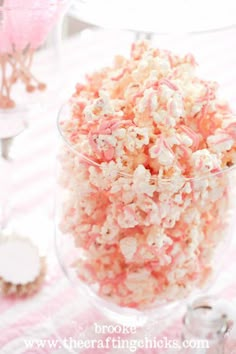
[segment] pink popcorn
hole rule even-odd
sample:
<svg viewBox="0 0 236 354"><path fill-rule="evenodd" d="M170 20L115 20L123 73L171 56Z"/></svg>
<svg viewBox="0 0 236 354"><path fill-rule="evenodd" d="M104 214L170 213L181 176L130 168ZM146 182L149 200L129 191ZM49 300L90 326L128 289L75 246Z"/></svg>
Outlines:
<svg viewBox="0 0 236 354"><path fill-rule="evenodd" d="M217 83L203 80L196 75L196 62L191 54L181 57L168 51L151 48L147 42L137 42L132 47L130 59L117 57L113 66L101 70L88 77L85 85L78 85L70 102L71 114L61 125L62 135L75 151L67 147L63 150L61 158L62 173L62 185L68 196L63 212L62 227L63 232L72 235L78 248L85 255L74 266L80 279L97 289L99 296L122 306L140 308L145 308L164 300L168 302L183 298L193 291L205 285L212 274L215 250L224 238L227 231L228 210L230 197L228 168L236 162L236 119L227 104L218 98Z"/></svg>

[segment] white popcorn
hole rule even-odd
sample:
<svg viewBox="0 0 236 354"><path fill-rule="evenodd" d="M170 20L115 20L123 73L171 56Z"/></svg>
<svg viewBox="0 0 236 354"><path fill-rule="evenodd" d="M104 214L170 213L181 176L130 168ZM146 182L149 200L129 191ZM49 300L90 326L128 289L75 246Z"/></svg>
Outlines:
<svg viewBox="0 0 236 354"><path fill-rule="evenodd" d="M145 90L144 95L140 100L138 105L137 108L138 112L141 113L143 113L150 105L151 113L159 108L158 107L157 93L151 88Z"/></svg>
<svg viewBox="0 0 236 354"><path fill-rule="evenodd" d="M220 153L224 151L230 150L234 144L234 141L229 135L222 132L220 132L208 137L207 139L207 143L211 150L212 151L218 153Z"/></svg>
<svg viewBox="0 0 236 354"><path fill-rule="evenodd" d="M214 154L210 152L210 151L206 149L202 149L197 151L192 154L191 159L193 165L196 170L196 171L207 172L208 172L215 169L220 168L220 161L218 157Z"/></svg>
<svg viewBox="0 0 236 354"><path fill-rule="evenodd" d="M138 223L137 216L136 218L135 204L132 203L127 206L124 207L122 212L118 214L117 219L117 221L120 227L125 228L130 228L134 227L139 224Z"/></svg>
<svg viewBox="0 0 236 354"><path fill-rule="evenodd" d="M181 141L179 137L179 134L174 134L176 135L171 135L166 137L167 144L170 146L171 149L174 145L178 145L182 142Z"/></svg>
<svg viewBox="0 0 236 354"><path fill-rule="evenodd" d="M158 160L162 165L167 166L171 166L173 163L175 158L173 153L171 153L171 151L164 146L162 144L162 146L158 155Z"/></svg>
<svg viewBox="0 0 236 354"><path fill-rule="evenodd" d="M185 145L189 147L192 146L193 142L193 140L187 135L183 133L179 134L180 141Z"/></svg>
<svg viewBox="0 0 236 354"><path fill-rule="evenodd" d="M171 238L166 235L163 231L157 228L153 227L148 234L147 239L147 241L148 245L157 246L155 247L161 248L166 245L171 245L173 242Z"/></svg>
<svg viewBox="0 0 236 354"><path fill-rule="evenodd" d="M183 115L183 103L182 98L180 94L175 94L172 99L170 99L167 106L168 110L171 115L172 116L177 119Z"/></svg>
<svg viewBox="0 0 236 354"><path fill-rule="evenodd" d="M171 152L170 148L168 148L166 144L160 139L158 142L149 149L149 153L151 158L156 158L159 162L161 164L165 166L169 166L173 164L174 158L175 158L173 152Z"/></svg>
<svg viewBox="0 0 236 354"><path fill-rule="evenodd" d="M133 179L133 188L135 192L143 193L144 194L150 195L152 196L156 188L155 185L152 185L151 175L149 171L145 169L146 168L142 165L139 165L134 172Z"/></svg>
<svg viewBox="0 0 236 354"><path fill-rule="evenodd" d="M175 123L173 119L173 122L170 117L169 119L168 112L167 114L166 110L159 109L158 112L153 112L152 116L153 118L153 119L157 125L160 124L167 124L171 126L174 126Z"/></svg>
<svg viewBox="0 0 236 354"><path fill-rule="evenodd" d="M127 261L133 260L132 259L137 249L137 241L135 237L125 237L120 240L120 246L121 252L124 256Z"/></svg>

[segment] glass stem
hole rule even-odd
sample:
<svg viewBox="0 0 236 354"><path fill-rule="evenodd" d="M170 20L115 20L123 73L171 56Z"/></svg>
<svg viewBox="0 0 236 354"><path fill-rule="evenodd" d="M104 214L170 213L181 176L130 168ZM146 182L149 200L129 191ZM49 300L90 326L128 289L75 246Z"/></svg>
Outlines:
<svg viewBox="0 0 236 354"><path fill-rule="evenodd" d="M0 158L0 232L4 230L7 226L8 224L10 207L11 193L12 182L11 179L13 170L13 161L10 159L6 158L2 158L1 160ZM2 150L2 154L3 156L3 152Z"/></svg>
<svg viewBox="0 0 236 354"><path fill-rule="evenodd" d="M2 138L1 141L1 157L6 160L7 160L11 159L9 157L10 150L13 140L13 138Z"/></svg>
<svg viewBox="0 0 236 354"><path fill-rule="evenodd" d="M134 34L134 39L135 41L142 40L150 40L151 42L153 35L152 33L143 32L139 32L135 31Z"/></svg>

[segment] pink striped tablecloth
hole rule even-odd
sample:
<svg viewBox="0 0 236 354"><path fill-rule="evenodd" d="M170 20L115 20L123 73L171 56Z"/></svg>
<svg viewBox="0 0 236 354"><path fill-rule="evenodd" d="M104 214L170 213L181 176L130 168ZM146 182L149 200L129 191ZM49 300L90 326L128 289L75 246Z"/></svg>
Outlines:
<svg viewBox="0 0 236 354"><path fill-rule="evenodd" d="M0 298L0 354L41 353L51 353L55 354L70 353L129 353L128 349L94 349L68 350L60 344L53 348L48 345L43 348L26 348L25 340L37 339L56 340L72 337L76 339L95 339L101 337L95 330L94 323L103 324L111 323L81 295L75 293L58 265L54 251L53 210L55 186L55 169L56 153L59 140L56 127L56 121L57 113L61 103L56 100L46 112L37 115L31 120L29 128L19 139L15 148L16 159L14 163L13 189L11 196L15 218L17 226L29 234L39 246L42 253L48 252L48 273L42 290L31 298L21 299ZM64 62L65 68L64 85L67 89L64 94L71 92L74 83L82 78L84 73L90 71L95 67L109 63L113 55L118 52L127 52L134 35L130 33L108 33L101 31L87 31L81 35L69 40L64 44L66 56ZM220 277L215 285L214 292L223 298L227 302L226 306L231 319L236 322L236 283L235 274L236 242L234 242L227 256L227 260ZM236 37L231 32L224 34L226 38L221 37L221 49L225 70L223 74L219 79L227 83L227 95L236 107L236 90L231 89L236 85L236 52L232 54L232 48L236 48ZM141 339L146 335L160 337L179 338L181 329L181 317L179 313L154 325L148 325L140 329L130 338ZM211 38L203 37L200 47L193 43L202 58L207 55L203 49L210 45L213 52L218 50L219 43L214 46ZM236 330L233 328L227 341L226 353L232 354L236 352ZM173 353L177 350L139 349L136 353ZM169 38L153 38L160 46L165 44L169 46ZM183 39L176 37L173 47ZM218 63L212 62L210 66L212 70ZM228 59L231 65L229 69Z"/></svg>

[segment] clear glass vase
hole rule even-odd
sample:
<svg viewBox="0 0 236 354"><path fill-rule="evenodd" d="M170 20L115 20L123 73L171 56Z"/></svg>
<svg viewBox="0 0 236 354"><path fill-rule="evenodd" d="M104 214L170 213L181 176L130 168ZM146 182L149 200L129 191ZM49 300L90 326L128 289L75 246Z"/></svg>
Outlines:
<svg viewBox="0 0 236 354"><path fill-rule="evenodd" d="M95 162L83 154L83 146L75 145L68 141L64 133L63 127L71 115L70 104L63 106L59 116L58 126L64 144L59 156L59 186L57 205L57 234L56 241L58 257L66 274L72 281L76 288L84 290L92 301L101 308L104 313L118 321L139 325L162 318L171 312L174 306L206 290L213 281L221 268L222 257L232 238L233 220L233 213L235 209L235 166L230 167L227 161L224 169L213 173L206 173L196 178L185 178L179 175L174 178L152 174L136 161L127 161L127 163L138 164L133 175L117 169L111 164L109 168Z"/></svg>
<svg viewBox="0 0 236 354"><path fill-rule="evenodd" d="M63 146L59 156L59 186L56 213L56 241L58 257L66 274L72 281L76 289L83 289L88 298L106 314L115 321L137 325L157 320L173 312L173 307L177 307L186 300L207 291L220 271L226 250L233 236L235 204L235 164L229 151L223 163L223 167L214 171L201 171L200 165L197 177L185 177L181 174L175 174L175 164L170 164L169 169L164 175L158 175L158 165L154 161L151 167L145 165L145 158L136 145L132 158L124 153L120 156L123 162L119 169L110 156L106 156L108 162L111 158L109 167L97 160L95 143L89 151L89 146L97 139L96 121L90 131L85 129L86 123L82 118L84 125L80 126L80 120L71 120L71 116L84 117L81 113L86 107L83 92L84 83L77 85L75 96L61 109L58 120L58 126ZM219 85L219 96L226 100L234 112L236 108L235 82L236 74L236 54L228 50L236 40L235 27L225 26L225 29L212 30L189 34L178 33L153 35L152 40L153 47L173 52L198 63L197 75L205 80L217 81ZM118 53L127 57L133 34L115 32L117 42L112 46L115 38L106 33L99 36L107 39L99 49L97 55L88 48L88 52L97 58L93 68L98 72L97 64L110 65L107 59ZM118 83L113 98L123 98L123 92L119 95L119 80L129 69L120 67L116 74L110 72L106 77L106 69L99 75L91 76L94 84L99 90L101 82L109 92L110 76ZM212 127L209 121L201 126L202 134L207 136ZM99 94L93 96L97 98L94 113L99 115ZM148 67L144 60L136 70L145 71ZM130 84L134 95L138 87L132 87L132 82L124 80L124 86ZM87 117L93 122L93 116L86 110ZM183 157L179 164L185 165L185 155L181 153ZM79 96L78 106L73 104ZM99 35L95 33L94 37L97 42ZM103 74L106 79L99 81ZM92 33L89 40L93 44ZM71 133L69 140L66 131ZM136 86L143 85L141 80ZM128 126L122 126L126 132ZM149 119L144 122L149 125ZM101 145L101 150L107 144Z"/></svg>

